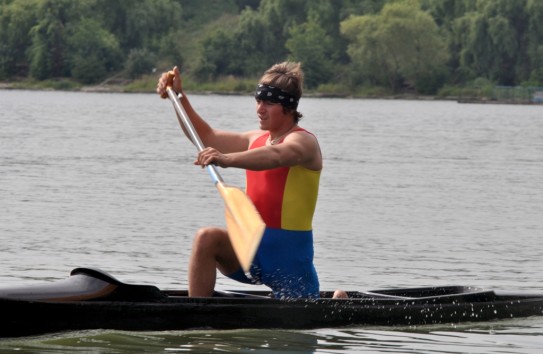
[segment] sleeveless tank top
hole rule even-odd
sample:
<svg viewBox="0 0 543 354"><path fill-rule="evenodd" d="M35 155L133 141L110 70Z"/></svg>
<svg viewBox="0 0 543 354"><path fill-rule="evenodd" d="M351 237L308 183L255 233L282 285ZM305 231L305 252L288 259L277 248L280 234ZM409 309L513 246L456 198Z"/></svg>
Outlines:
<svg viewBox="0 0 543 354"><path fill-rule="evenodd" d="M259 171L246 170L246 192L261 215L267 227L288 230L307 231L312 230L312 222L317 200L320 175L320 171L311 170L301 166L294 166L290 167L282 167L269 170ZM266 133L254 140L249 149L265 146L270 133ZM293 131L302 131L312 134L301 127Z"/></svg>

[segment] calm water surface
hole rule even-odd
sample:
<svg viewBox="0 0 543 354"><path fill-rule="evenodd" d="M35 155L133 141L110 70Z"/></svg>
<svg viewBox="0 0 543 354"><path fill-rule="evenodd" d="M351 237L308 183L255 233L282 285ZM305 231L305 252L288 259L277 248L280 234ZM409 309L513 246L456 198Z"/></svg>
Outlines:
<svg viewBox="0 0 543 354"><path fill-rule="evenodd" d="M305 116L301 125L318 135L326 162L314 225L316 264L323 289L369 290L379 288L459 284L499 289L543 290L543 106L463 105L454 102L321 99L304 99L300 107ZM196 149L182 138L170 103L153 95L12 91L0 91L0 284L10 284L63 279L77 266L99 267L127 282L153 284L163 288L184 288L192 237L198 227L210 224L223 225L223 204L205 171L192 165ZM0 351L113 353L146 352L257 352L350 353L354 352L539 353L543 348L543 317L502 322L415 328L358 328L305 331L231 331L138 333L93 331L0 341ZM251 97L193 96L192 103L217 128L244 130L258 127ZM227 182L242 187L245 179L241 171L226 169L222 174ZM219 289L254 289L219 276Z"/></svg>

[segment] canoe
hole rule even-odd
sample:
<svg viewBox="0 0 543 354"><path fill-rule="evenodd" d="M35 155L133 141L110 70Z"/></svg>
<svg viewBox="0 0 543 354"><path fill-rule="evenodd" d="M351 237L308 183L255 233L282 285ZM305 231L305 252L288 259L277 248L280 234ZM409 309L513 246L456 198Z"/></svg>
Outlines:
<svg viewBox="0 0 543 354"><path fill-rule="evenodd" d="M162 290L150 285L125 284L103 270L88 268L76 268L64 279L49 283L0 287L0 337L16 337L74 330L99 329L145 331L211 329L306 329L354 326L410 326L488 321L543 315L543 294L486 290L481 288L461 286L446 286L365 291L348 291L349 299L332 299L332 292L322 291L320 299L275 299L266 291L216 291L213 297L203 298L189 298L186 290Z"/></svg>

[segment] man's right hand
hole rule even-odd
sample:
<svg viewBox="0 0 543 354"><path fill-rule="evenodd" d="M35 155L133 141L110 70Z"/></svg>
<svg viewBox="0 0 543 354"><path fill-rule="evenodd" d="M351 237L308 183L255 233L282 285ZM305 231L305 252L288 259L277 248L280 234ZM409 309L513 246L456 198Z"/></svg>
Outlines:
<svg viewBox="0 0 543 354"><path fill-rule="evenodd" d="M164 72L160 77L158 81L156 91L160 96L162 98L168 98L167 90L166 90L168 86L171 86L174 91L178 93L182 92L182 84L181 75L179 70L177 66L175 66L172 71L174 75L173 81L170 81L170 75L169 77L170 72Z"/></svg>

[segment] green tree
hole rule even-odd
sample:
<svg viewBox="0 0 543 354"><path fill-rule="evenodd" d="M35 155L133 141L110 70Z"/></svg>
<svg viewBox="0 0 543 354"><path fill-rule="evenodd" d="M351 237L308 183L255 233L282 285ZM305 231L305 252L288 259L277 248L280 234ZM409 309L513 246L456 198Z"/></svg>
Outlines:
<svg viewBox="0 0 543 354"><path fill-rule="evenodd" d="M228 75L243 76L253 76L275 63L286 59L288 54L284 44L288 37L290 27L305 20L305 8L307 1L301 0L262 0L257 10L247 7L241 13L237 25L233 28L216 30L204 39L203 43L202 60L199 64L197 70L199 77L209 76L214 78L218 76Z"/></svg>
<svg viewBox="0 0 543 354"><path fill-rule="evenodd" d="M438 26L450 30L451 26L455 19L462 16L467 12L474 11L476 8L477 1L469 0L421 0L421 8L428 11Z"/></svg>
<svg viewBox="0 0 543 354"><path fill-rule="evenodd" d="M527 5L527 13L529 13L527 41L527 56L529 64L529 75L528 80L531 85L543 85L543 2L539 0L528 0Z"/></svg>
<svg viewBox="0 0 543 354"><path fill-rule="evenodd" d="M172 31L179 27L182 12L180 2L172 0L140 0L136 1L116 0L96 0L96 8L101 16L92 16L103 23L103 27L113 34L117 38L120 48L127 53L130 49L146 47L153 52L159 49L162 36L166 35Z"/></svg>
<svg viewBox="0 0 543 354"><path fill-rule="evenodd" d="M72 77L85 84L94 83L104 78L107 73L115 70L121 67L121 53L118 42L115 36L102 27L102 25L95 19L85 18L80 21L69 28L70 34L68 40L70 51L70 65Z"/></svg>
<svg viewBox="0 0 543 354"><path fill-rule="evenodd" d="M280 61L285 58L286 54L281 37L277 38L273 30L270 30L270 25L266 19L257 12L247 8L240 16L237 29L232 34L234 53L232 53L232 59L227 68L228 72L235 75L250 76L254 76L272 63Z"/></svg>
<svg viewBox="0 0 543 354"><path fill-rule="evenodd" d="M96 0L80 0L76 2L69 0L44 0L36 3L37 7L33 11L37 13L37 19L36 23L30 30L28 34L31 42L27 51L27 59L29 63L29 72L32 77L42 80L52 77L63 77L69 75L70 69L68 60L69 54L68 41L66 29L69 28L72 22L77 22L80 18L89 14Z"/></svg>
<svg viewBox="0 0 543 354"><path fill-rule="evenodd" d="M143 74L147 74L151 73L153 69L156 62L156 58L155 55L146 49L132 49L130 52L126 61L125 67L128 74L131 78L136 78Z"/></svg>
<svg viewBox="0 0 543 354"><path fill-rule="evenodd" d="M367 78L371 82L383 84L385 79L392 90L397 91L406 85L421 90L419 86L424 83L428 85L428 77L438 74L442 75L448 55L445 41L440 36L437 26L430 15L419 8L416 1L402 1L385 5L380 13L375 15L354 16L341 23L342 32L350 41L348 51L355 69L361 77ZM422 91L435 91L437 87L425 87ZM432 84L439 87L440 82Z"/></svg>
<svg viewBox="0 0 543 354"><path fill-rule="evenodd" d="M446 80L455 85L478 79L504 85L543 85L543 0L231 0L0 0L0 79L30 75L39 79L72 75L82 82L94 82L117 70L125 68L130 75L136 75L150 66L160 66L186 59L185 69L202 80L211 80L223 76L254 77L271 65L288 58L302 62L306 73L306 85L310 88L339 79L354 86L367 85L390 86L394 91L414 88L419 92L432 93Z"/></svg>
<svg viewBox="0 0 543 354"><path fill-rule="evenodd" d="M341 33L347 38L350 43L347 48L347 52L351 60L350 68L351 67L350 83L353 87L362 82L366 82L370 84L386 84L387 78L386 73L389 71L387 67L388 62L381 61L382 55L380 52L382 49L380 45L378 36L374 35L378 29L378 23L377 16L371 15L365 15L363 16L353 16L349 18L341 23Z"/></svg>
<svg viewBox="0 0 543 354"><path fill-rule="evenodd" d="M296 61L302 62L305 73L305 85L309 88L315 88L321 83L328 82L333 73L332 48L333 41L315 19L310 19L309 21L292 27L290 31L290 39L288 39L285 46L290 52L290 59Z"/></svg>
<svg viewBox="0 0 543 354"><path fill-rule="evenodd" d="M422 8L427 10L432 16L439 28L441 36L446 40L450 55L447 66L448 66L448 70L451 74L451 79L454 81L458 79L459 74L457 70L460 64L460 54L462 47L461 43L455 39L454 27L456 19L463 16L466 12L473 11L476 7L476 1L470 0L422 0Z"/></svg>
<svg viewBox="0 0 543 354"><path fill-rule="evenodd" d="M21 75L25 74L28 67L26 54L31 42L29 34L32 27L37 21L37 14L38 0L21 0L0 4L0 78L5 78L16 75Z"/></svg>
<svg viewBox="0 0 543 354"><path fill-rule="evenodd" d="M315 0L308 3L307 11L308 15L305 24L301 24L308 31L310 26L322 34L322 47L321 52L325 57L322 68L316 67L313 73L313 65L305 65L308 79L311 81L313 76L322 83L330 81L334 81L344 76L346 67L349 61L347 53L347 40L340 34L340 23L343 18L342 14L345 6L350 6L351 1ZM353 1L358 5L371 3L375 5L381 1L372 0L370 1ZM316 40L316 35L306 34ZM314 61L307 57L303 62L310 61ZM294 33L290 32L291 40ZM352 8L351 11L358 11ZM292 52L292 48L287 48ZM318 26L320 29L314 28Z"/></svg>
<svg viewBox="0 0 543 354"><path fill-rule="evenodd" d="M65 67L65 55L66 47L64 31L67 19L67 12L69 12L69 8L73 3L68 0L46 0L40 4L39 9L41 14L40 19L30 30L31 44L28 51L30 66L30 74L35 78L41 80L51 77L63 76L66 72Z"/></svg>
<svg viewBox="0 0 543 354"><path fill-rule="evenodd" d="M391 0L343 0L339 2L335 1L333 2L337 4L340 3L340 12L339 14L341 19L345 19L351 16L363 15L368 14L376 14L381 10L385 3L389 2Z"/></svg>
<svg viewBox="0 0 543 354"><path fill-rule="evenodd" d="M231 74L237 71L229 69L233 58L231 51L233 50L235 41L232 35L221 29L219 29L204 39L202 44L203 52L200 63L198 65L195 70L195 74L198 79L206 81L214 79L222 74Z"/></svg>
<svg viewBox="0 0 543 354"><path fill-rule="evenodd" d="M518 83L520 78L529 75L525 72L526 64L526 33L528 18L526 11L526 0L510 1L506 0L478 0L475 8L454 20L453 29L453 38L459 49L459 72L463 74L464 80L482 77L503 85L514 85Z"/></svg>

